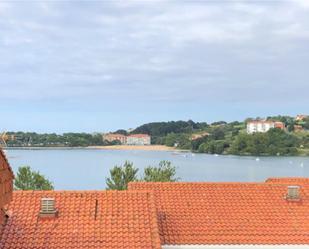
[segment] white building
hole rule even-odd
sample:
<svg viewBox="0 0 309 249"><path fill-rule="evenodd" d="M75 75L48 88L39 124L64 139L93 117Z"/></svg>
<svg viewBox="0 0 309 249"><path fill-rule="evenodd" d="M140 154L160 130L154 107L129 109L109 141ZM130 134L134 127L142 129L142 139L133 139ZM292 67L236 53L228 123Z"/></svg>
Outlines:
<svg viewBox="0 0 309 249"><path fill-rule="evenodd" d="M284 123L280 122L272 121L259 120L255 120L253 121L249 121L247 124L247 133L250 134L257 132L260 132L265 133L271 129L272 128L278 128L283 130L285 128Z"/></svg>
<svg viewBox="0 0 309 249"><path fill-rule="evenodd" d="M151 143L151 136L150 136L146 134L134 134L127 136L127 145L150 145Z"/></svg>

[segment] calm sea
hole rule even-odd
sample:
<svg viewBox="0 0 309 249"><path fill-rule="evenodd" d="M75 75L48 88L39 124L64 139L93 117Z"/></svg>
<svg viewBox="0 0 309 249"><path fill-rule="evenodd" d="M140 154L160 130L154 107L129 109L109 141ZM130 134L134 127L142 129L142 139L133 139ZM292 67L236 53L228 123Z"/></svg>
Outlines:
<svg viewBox="0 0 309 249"><path fill-rule="evenodd" d="M221 182L226 181L263 181L269 177L280 176L302 176L309 177L309 157L259 157L218 156L203 154L182 153L155 151L128 151L80 149L81 150L8 150L7 154L12 167L15 172L19 166L28 165L34 169L39 171L50 179L58 190L84 190L105 189L105 180L109 173L109 169L116 165L121 165L127 160L133 162L135 166L140 169L140 175L143 171L143 168L149 165L157 165L162 160L170 160L177 168L177 174L181 181L217 181Z"/></svg>

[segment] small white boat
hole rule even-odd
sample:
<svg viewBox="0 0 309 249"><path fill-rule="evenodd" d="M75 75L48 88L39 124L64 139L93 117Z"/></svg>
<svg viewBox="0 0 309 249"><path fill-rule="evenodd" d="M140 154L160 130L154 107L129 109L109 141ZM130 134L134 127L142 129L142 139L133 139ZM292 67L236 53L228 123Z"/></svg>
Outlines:
<svg viewBox="0 0 309 249"><path fill-rule="evenodd" d="M302 168L304 167L304 163L302 162L300 165L301 169Z"/></svg>
<svg viewBox="0 0 309 249"><path fill-rule="evenodd" d="M260 157L259 159L258 157L254 160L259 161L260 161Z"/></svg>

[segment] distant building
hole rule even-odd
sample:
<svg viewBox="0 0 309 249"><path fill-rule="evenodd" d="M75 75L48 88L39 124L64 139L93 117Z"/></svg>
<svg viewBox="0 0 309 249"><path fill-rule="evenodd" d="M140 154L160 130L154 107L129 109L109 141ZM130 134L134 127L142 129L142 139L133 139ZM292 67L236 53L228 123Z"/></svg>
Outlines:
<svg viewBox="0 0 309 249"><path fill-rule="evenodd" d="M104 134L103 136L103 140L105 140L109 142L118 141L122 144L126 144L127 140L127 137L126 136L122 134L118 134L108 133L109 134Z"/></svg>
<svg viewBox="0 0 309 249"><path fill-rule="evenodd" d="M295 119L297 121L303 121L304 119L309 117L308 115L297 115Z"/></svg>
<svg viewBox="0 0 309 249"><path fill-rule="evenodd" d="M151 136L150 136L147 134L134 134L127 136L126 140L127 138L126 144L129 145L150 145L151 143Z"/></svg>
<svg viewBox="0 0 309 249"><path fill-rule="evenodd" d="M265 133L271 129L272 128L278 128L284 130L285 128L285 126L283 122L271 121L259 120L255 120L253 121L249 121L247 124L247 133L250 134L257 132L260 132Z"/></svg>

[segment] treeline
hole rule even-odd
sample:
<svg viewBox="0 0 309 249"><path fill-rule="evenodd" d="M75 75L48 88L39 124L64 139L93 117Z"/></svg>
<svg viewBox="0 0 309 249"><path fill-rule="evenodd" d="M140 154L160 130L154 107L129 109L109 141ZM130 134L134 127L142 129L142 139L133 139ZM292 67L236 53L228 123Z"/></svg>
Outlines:
<svg viewBox="0 0 309 249"><path fill-rule="evenodd" d="M309 117L301 121L296 121L294 117L284 116L274 116L266 118L267 120L280 121L284 123L287 129L285 131L278 129L272 129L265 133L246 134L246 123L251 120L250 118L241 123L237 121L228 123L224 121L215 122L210 124L204 123L194 123L192 120L186 121L151 123L143 125L132 131L135 133L146 133L152 136L152 140L153 144L159 144L176 147L180 149L184 149L202 153L219 154L250 155L309 155ZM294 132L295 125L302 127L303 131Z"/></svg>
<svg viewBox="0 0 309 249"><path fill-rule="evenodd" d="M75 147L82 146L80 147L89 146L102 145L106 145L107 141L103 141L101 134L76 133L65 133L61 135L53 133L49 134L40 134L32 132L10 132L7 134L14 138L7 141L7 145L11 147L25 147L30 146L39 147Z"/></svg>
<svg viewBox="0 0 309 249"><path fill-rule="evenodd" d="M280 121L284 123L287 129L285 131L274 129L266 133L246 134L246 123L252 119L249 118L242 122L237 121L228 123L224 121L220 121L209 124L205 122L183 121L157 122L149 123L138 127L131 132L124 130L115 131L115 133L120 133L126 135L140 133L151 135L152 144L166 145L172 147L204 153L219 154L254 155L309 155L309 117L297 122L294 117L284 116L274 116L266 118L267 120ZM66 147L110 145L118 144L119 141L108 142L103 140L102 134L74 133L66 133L59 135L54 133L50 134L44 134L17 132L10 132L9 135L13 135L16 138L7 142L8 146L19 146L23 147L28 146L57 147L68 146Z"/></svg>
<svg viewBox="0 0 309 249"><path fill-rule="evenodd" d="M278 129L271 129L265 133L261 133L247 134L242 132L237 135L230 138L226 137L220 139L216 139L212 136L207 137L201 140L193 141L193 147L199 152L214 154L222 154L245 155L265 156L270 155L291 155L307 154L309 147L309 134L302 136L298 136L294 134L285 132L285 131Z"/></svg>
<svg viewBox="0 0 309 249"><path fill-rule="evenodd" d="M134 134L139 133L151 135L153 144L165 144L166 142L165 140L168 135L173 133L180 134L190 134L196 131L198 131L206 129L206 128L210 126L205 122L200 123L198 122L196 123L191 120L187 121L180 121L160 122L156 122L145 124L136 128L136 129L131 132Z"/></svg>

